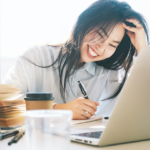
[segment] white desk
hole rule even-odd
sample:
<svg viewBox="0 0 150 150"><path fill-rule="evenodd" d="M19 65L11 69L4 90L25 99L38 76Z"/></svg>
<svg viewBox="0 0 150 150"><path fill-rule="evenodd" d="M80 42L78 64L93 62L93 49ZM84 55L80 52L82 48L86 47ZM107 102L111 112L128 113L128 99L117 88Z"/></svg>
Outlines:
<svg viewBox="0 0 150 150"><path fill-rule="evenodd" d="M146 141L136 142L133 143L123 144L111 146L103 147L99 147L91 146L83 144L72 142L71 142L70 146L70 150L97 150L95 149L104 150L150 150L150 140ZM11 138L0 141L0 150L27 150L26 145L26 140L24 135L23 139L22 137L17 144L13 144L10 146L8 146L8 142L9 142ZM80 131L80 132L89 130L93 131L97 131L98 130L100 126L105 126L106 124L105 122L103 123L96 122L98 123L94 124L90 123L89 125L83 125L78 128L77 126L72 128L72 133L76 133L76 131Z"/></svg>

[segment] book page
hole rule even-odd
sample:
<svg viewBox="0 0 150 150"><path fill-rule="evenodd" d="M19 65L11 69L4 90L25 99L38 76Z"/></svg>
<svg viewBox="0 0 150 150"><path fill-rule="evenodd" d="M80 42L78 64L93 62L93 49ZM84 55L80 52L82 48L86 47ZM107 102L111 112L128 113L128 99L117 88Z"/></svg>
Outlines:
<svg viewBox="0 0 150 150"><path fill-rule="evenodd" d="M93 122L94 121L99 121L97 120L102 121L103 117L104 116L92 116L91 118L84 120L72 120L72 125L79 125L85 123Z"/></svg>
<svg viewBox="0 0 150 150"><path fill-rule="evenodd" d="M0 101L7 100L15 100L19 98L22 98L23 96L23 94L0 94Z"/></svg>
<svg viewBox="0 0 150 150"><path fill-rule="evenodd" d="M15 85L5 84L0 84L0 89L5 88L15 88Z"/></svg>

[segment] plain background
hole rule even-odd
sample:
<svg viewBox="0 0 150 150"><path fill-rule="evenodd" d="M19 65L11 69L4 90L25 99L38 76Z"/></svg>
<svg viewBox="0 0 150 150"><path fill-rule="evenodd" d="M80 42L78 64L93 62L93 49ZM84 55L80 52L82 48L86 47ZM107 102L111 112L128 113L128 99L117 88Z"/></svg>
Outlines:
<svg viewBox="0 0 150 150"><path fill-rule="evenodd" d="M1 20L0 31L1 38L0 39L0 47L1 51L0 58L0 71L1 75L0 78L2 82L4 78L9 69L12 67L17 57L23 53L27 49L37 44L42 44L50 42L51 43L57 43L64 42L68 37L77 18L80 13L96 0L1 0L1 9L0 16ZM143 14L149 24L150 24L149 13L150 15L149 2L148 0L137 1L135 0L123 0L130 4L133 9Z"/></svg>

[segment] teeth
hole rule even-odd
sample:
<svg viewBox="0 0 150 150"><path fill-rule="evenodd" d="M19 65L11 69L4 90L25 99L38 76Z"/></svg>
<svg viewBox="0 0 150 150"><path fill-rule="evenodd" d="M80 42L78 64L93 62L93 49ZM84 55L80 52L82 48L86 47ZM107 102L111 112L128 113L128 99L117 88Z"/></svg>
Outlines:
<svg viewBox="0 0 150 150"><path fill-rule="evenodd" d="M93 56L97 56L97 55L92 49L91 50L89 46L89 53Z"/></svg>

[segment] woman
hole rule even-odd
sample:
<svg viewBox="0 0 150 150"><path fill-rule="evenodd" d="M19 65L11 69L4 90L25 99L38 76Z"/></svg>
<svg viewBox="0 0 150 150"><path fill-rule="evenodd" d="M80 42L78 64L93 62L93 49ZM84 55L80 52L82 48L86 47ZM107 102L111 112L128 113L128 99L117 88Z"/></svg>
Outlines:
<svg viewBox="0 0 150 150"><path fill-rule="evenodd" d="M80 14L69 39L66 43L53 46L48 45L40 46L35 46L24 53L23 56L19 57L14 67L6 77L4 83L16 85L24 94L27 92L52 92L55 97L55 103L52 109L68 109L73 111L73 119L84 119L89 118L95 114L98 115L109 116L111 113L114 106L117 101L117 98L123 86L130 68L132 64L134 55L137 55L142 48L146 46L149 40L148 33L148 28L145 20L142 15L136 12L125 2L119 2L116 0L98 0ZM89 99L84 99L77 82L80 80L83 83L86 89ZM119 77L121 71L123 74L123 78Z"/></svg>

